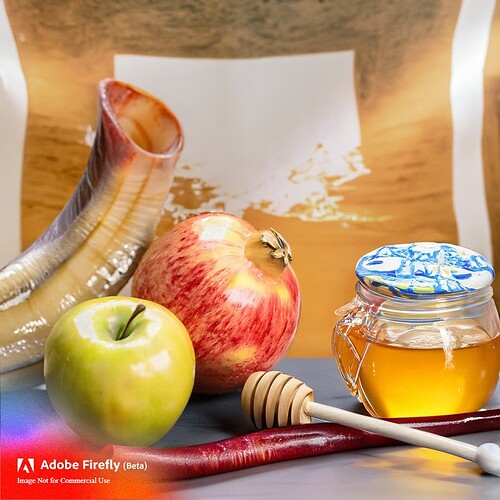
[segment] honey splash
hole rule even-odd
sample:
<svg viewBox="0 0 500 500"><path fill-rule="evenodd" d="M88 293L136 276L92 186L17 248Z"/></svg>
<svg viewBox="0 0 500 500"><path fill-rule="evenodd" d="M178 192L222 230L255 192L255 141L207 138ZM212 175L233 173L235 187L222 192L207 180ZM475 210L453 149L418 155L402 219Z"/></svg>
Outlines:
<svg viewBox="0 0 500 500"><path fill-rule="evenodd" d="M450 351L441 346L425 347L381 343L365 338L366 330L361 326L354 325L348 326L340 322L336 327L333 341L341 373L347 385L373 416L385 418L409 417L452 414L478 410L486 404L492 395L498 382L500 366L500 335L492 339L480 329L468 333L469 342L460 343Z"/></svg>

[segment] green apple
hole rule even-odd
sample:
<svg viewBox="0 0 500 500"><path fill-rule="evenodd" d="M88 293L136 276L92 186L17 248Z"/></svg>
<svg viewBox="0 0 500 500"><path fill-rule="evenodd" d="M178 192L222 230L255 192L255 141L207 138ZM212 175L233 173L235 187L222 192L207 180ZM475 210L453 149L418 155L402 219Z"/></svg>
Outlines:
<svg viewBox="0 0 500 500"><path fill-rule="evenodd" d="M193 389L195 369L195 354L190 337L182 322L170 311L161 305L145 300L122 296L93 299L82 303L67 311L55 324L47 340L45 353L44 372L47 391L54 408L71 429L95 444L109 443L140 446L147 446L156 442L169 431L184 410Z"/></svg>

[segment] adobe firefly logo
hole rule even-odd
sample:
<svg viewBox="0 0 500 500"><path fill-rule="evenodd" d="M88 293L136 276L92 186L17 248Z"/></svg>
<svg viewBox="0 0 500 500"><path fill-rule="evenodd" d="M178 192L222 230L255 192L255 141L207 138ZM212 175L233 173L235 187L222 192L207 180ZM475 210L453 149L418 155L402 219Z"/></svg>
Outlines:
<svg viewBox="0 0 500 500"><path fill-rule="evenodd" d="M35 473L34 472L34 458L17 458L17 472Z"/></svg>

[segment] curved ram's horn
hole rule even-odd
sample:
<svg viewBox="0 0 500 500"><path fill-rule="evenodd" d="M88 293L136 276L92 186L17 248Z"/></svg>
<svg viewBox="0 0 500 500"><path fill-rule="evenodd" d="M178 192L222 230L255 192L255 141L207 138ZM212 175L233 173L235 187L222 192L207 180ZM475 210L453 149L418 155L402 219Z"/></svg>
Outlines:
<svg viewBox="0 0 500 500"><path fill-rule="evenodd" d="M141 257L151 241L174 176L175 164L183 147L183 132L177 119L161 101L143 91L121 82L109 79L100 82L98 89L99 105L98 126L89 161L78 186L67 204L45 233L22 254L0 271L0 368L2 388L7 388L25 375L34 383L33 372L41 374L40 366L43 362L45 341L54 322L67 310L77 303L91 298L118 293L131 277Z"/></svg>

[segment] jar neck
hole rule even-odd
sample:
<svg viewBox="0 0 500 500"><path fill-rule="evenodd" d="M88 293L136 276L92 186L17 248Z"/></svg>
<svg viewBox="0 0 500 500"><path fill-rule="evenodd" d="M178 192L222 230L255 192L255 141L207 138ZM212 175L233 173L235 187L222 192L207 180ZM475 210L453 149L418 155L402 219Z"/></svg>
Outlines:
<svg viewBox="0 0 500 500"><path fill-rule="evenodd" d="M484 314L484 308L491 302L493 295L493 288L489 286L474 291L440 295L430 294L419 296L404 297L398 296L390 296L379 293L368 287L359 280L356 285L356 290L358 297L373 313L386 319L402 322L421 322L436 321L462 318L476 318Z"/></svg>

